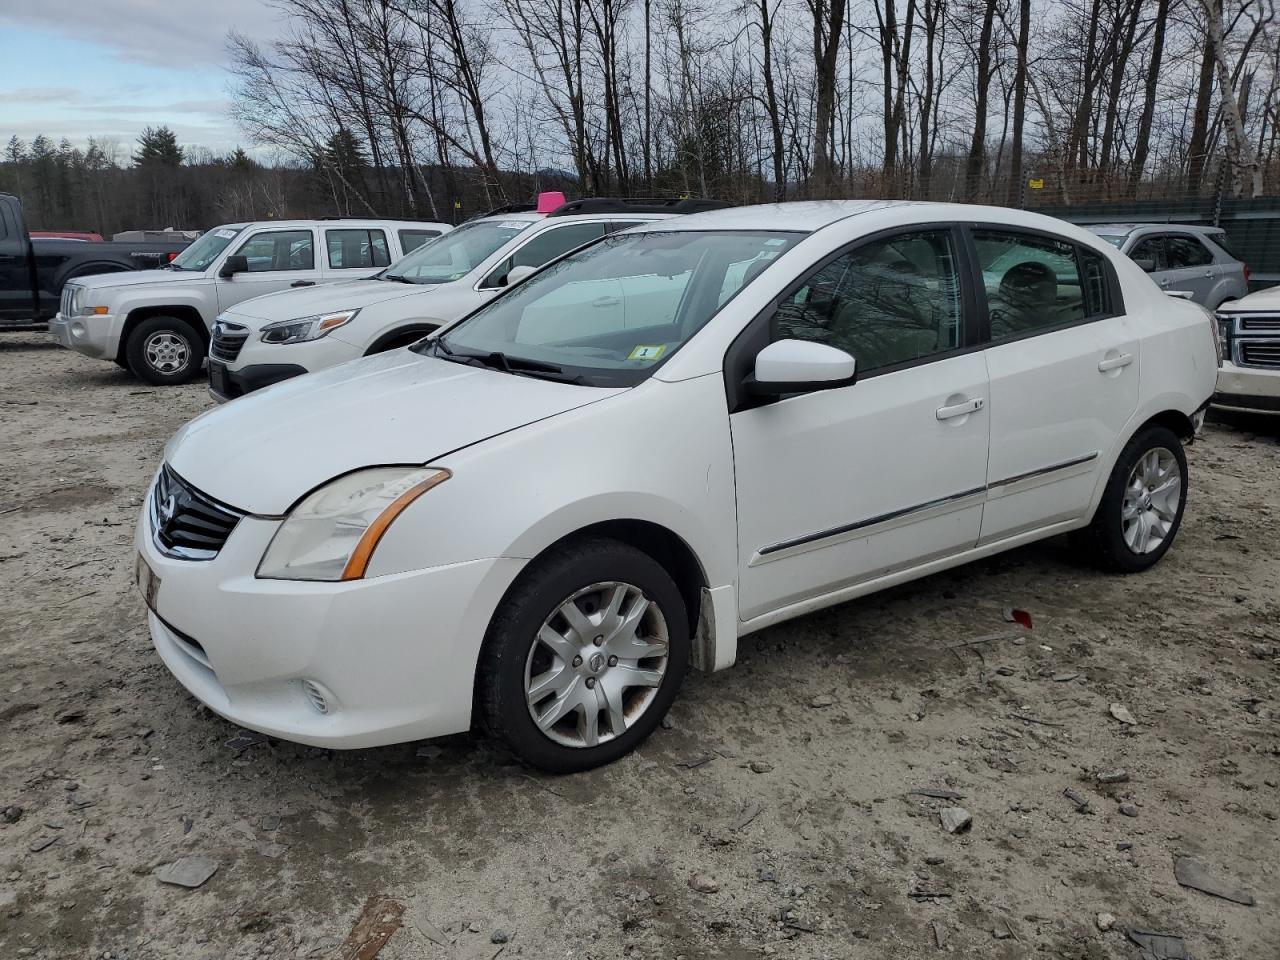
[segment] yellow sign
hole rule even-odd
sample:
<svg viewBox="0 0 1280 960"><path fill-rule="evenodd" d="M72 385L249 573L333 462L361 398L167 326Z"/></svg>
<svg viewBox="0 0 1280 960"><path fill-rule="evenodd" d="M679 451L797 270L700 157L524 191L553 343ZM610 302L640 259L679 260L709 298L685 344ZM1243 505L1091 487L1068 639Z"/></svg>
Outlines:
<svg viewBox="0 0 1280 960"><path fill-rule="evenodd" d="M1028 186L1034 190L1039 190L1044 188L1044 180L1041 178L1033 178L1028 181Z"/></svg>

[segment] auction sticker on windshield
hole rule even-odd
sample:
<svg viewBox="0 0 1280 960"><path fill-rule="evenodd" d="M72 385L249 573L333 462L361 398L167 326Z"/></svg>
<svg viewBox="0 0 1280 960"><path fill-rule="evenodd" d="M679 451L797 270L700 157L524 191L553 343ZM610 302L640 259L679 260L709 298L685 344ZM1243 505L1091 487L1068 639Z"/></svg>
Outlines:
<svg viewBox="0 0 1280 960"><path fill-rule="evenodd" d="M657 360L662 356L666 349L665 345L637 345L628 356L629 360L647 361L651 362Z"/></svg>

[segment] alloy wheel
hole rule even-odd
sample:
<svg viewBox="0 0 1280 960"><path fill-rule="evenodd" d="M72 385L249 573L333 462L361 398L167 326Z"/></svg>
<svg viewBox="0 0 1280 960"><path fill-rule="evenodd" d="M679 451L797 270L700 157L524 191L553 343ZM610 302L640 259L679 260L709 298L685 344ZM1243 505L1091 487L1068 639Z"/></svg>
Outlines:
<svg viewBox="0 0 1280 960"><path fill-rule="evenodd" d="M160 330L148 337L143 346L143 355L151 368L162 374L174 374L184 369L190 361L191 353L190 345L186 339L170 331Z"/></svg>
<svg viewBox="0 0 1280 960"><path fill-rule="evenodd" d="M1122 505L1121 520L1124 539L1130 550L1139 555L1147 554L1159 549L1171 533L1177 518L1182 488L1182 476L1179 464L1173 453L1165 447L1156 447L1143 454L1132 469L1126 483Z"/></svg>
<svg viewBox="0 0 1280 960"><path fill-rule="evenodd" d="M669 647L668 627L659 605L646 597L638 586L610 580L585 587L561 602L540 628L526 657L525 690L529 712L540 731L559 745L580 748L594 747L622 735L653 703L667 671Z"/></svg>

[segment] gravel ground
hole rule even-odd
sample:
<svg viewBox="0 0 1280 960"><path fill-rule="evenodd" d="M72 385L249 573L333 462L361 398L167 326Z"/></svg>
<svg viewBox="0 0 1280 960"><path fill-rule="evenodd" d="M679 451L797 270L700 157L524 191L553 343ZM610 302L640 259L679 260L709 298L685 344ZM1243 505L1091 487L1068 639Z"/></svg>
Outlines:
<svg viewBox="0 0 1280 960"><path fill-rule="evenodd" d="M166 438L209 403L202 386L151 389L117 368L56 348L41 333L0 336L0 908L0 956L62 958L485 958L910 958L935 956L1137 958L1128 929L1178 933L1195 960L1280 957L1280 422L1212 423L1190 451L1192 492L1178 545L1153 573L1120 579L1080 565L1061 540L1050 541L769 629L743 640L736 669L710 677L691 675L666 724L639 752L601 771L558 779L531 773L478 736L342 754L248 737L189 698L154 656L131 577L133 520ZM1256 897L1251 907L1180 886L1173 873L1175 857L1190 856L1220 882ZM185 856L216 860L217 872L195 891L160 883L153 871ZM1009 634L1003 607L1028 609L1033 631L971 646L952 645L987 634ZM970 830L947 834L939 812L956 806L973 815ZM956 800L911 795L917 787L956 792ZM1137 723L1115 719L1116 703Z"/></svg>

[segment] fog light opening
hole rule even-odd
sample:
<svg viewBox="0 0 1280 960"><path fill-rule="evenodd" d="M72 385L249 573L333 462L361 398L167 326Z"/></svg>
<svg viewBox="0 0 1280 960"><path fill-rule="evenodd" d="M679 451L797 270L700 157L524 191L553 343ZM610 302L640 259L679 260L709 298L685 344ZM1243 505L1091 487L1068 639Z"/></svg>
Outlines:
<svg viewBox="0 0 1280 960"><path fill-rule="evenodd" d="M312 706L320 714L327 715L331 709L330 705L331 695L319 684L311 680L302 680L303 690Z"/></svg>

